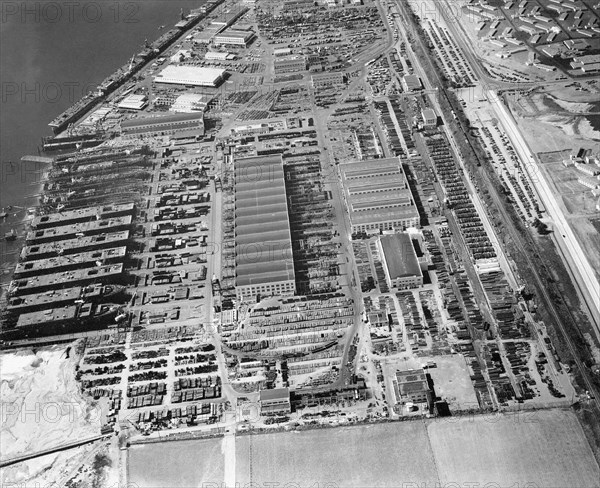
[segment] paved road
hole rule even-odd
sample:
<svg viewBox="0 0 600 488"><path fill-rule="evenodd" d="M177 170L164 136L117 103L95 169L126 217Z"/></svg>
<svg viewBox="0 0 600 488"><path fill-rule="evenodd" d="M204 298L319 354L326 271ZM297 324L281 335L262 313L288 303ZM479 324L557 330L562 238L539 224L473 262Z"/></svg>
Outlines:
<svg viewBox="0 0 600 488"><path fill-rule="evenodd" d="M600 284L593 268L587 259L586 255L559 206L554 194L543 175L532 153L518 128L514 119L500 98L495 93L487 99L490 100L520 158L524 163L524 167L540 196L545 207L555 226L555 237L562 253L568 258L566 263L576 275L577 281L581 286L584 298L592 314L592 318L597 336L600 340Z"/></svg>

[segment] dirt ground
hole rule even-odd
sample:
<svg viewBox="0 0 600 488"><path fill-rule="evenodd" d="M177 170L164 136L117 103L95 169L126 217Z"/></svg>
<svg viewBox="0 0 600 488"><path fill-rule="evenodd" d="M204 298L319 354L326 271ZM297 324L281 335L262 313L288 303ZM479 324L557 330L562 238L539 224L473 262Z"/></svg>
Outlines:
<svg viewBox="0 0 600 488"><path fill-rule="evenodd" d="M460 355L455 355L451 356L437 356L430 358L424 358L426 361L430 359L436 363L436 367L425 370L432 378L436 395L447 401L451 411L462 410L466 410L478 407L478 402L464 357Z"/></svg>

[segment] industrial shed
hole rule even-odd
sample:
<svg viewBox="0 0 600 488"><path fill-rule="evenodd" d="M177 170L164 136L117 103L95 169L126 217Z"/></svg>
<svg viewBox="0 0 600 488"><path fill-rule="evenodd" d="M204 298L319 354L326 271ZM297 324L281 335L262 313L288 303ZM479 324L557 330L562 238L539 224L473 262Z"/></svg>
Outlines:
<svg viewBox="0 0 600 488"><path fill-rule="evenodd" d="M282 159L280 155L239 159L234 162L235 174L235 214L236 292L239 301L253 301L265 296L276 295L293 295L295 291L295 278L290 229Z"/></svg>

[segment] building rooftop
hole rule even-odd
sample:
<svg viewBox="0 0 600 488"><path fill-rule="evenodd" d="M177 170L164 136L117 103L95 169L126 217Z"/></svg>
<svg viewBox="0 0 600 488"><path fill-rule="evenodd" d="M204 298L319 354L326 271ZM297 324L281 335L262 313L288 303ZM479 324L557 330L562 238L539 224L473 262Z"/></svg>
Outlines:
<svg viewBox="0 0 600 488"><path fill-rule="evenodd" d="M404 277L413 276L421 276L421 270L412 241L408 234L404 233L395 234L384 236L380 239L389 276L391 280Z"/></svg>
<svg viewBox="0 0 600 488"><path fill-rule="evenodd" d="M282 159L280 155L249 158L235 160L235 239L236 261L236 286L254 285L273 282L294 280L294 271L290 228Z"/></svg>
<svg viewBox="0 0 600 488"><path fill-rule="evenodd" d="M187 85L214 86L222 79L226 72L222 69L204 67L181 65L169 65L159 74L155 78L155 82L182 84Z"/></svg>
<svg viewBox="0 0 600 488"><path fill-rule="evenodd" d="M76 318L77 314L77 306L72 305L60 308L50 309L43 311L26 313L19 316L16 326L17 328L28 327L43 324L49 324L55 322L72 320Z"/></svg>
<svg viewBox="0 0 600 488"><path fill-rule="evenodd" d="M223 37L241 39L246 43L254 37L254 33L250 31L242 31L229 29L224 31L223 31L215 36L215 41L218 41L218 39Z"/></svg>
<svg viewBox="0 0 600 488"><path fill-rule="evenodd" d="M43 293L13 297L9 299L7 306L7 311L18 311L22 309L37 307L43 307L46 305L52 305L57 306L64 302L73 302L78 299L81 294L82 287L74 287L65 289L48 291Z"/></svg>
<svg viewBox="0 0 600 488"><path fill-rule="evenodd" d="M203 120L203 114L200 112L195 112L193 113L180 113L156 116L154 117L146 117L129 119L121 123L121 128L135 128L140 126L157 125L162 125L188 121L199 121Z"/></svg>
<svg viewBox="0 0 600 488"><path fill-rule="evenodd" d="M398 384L398 388L401 398L413 393L429 391L429 387L424 369L417 370L397 371L396 374L396 379Z"/></svg>
<svg viewBox="0 0 600 488"><path fill-rule="evenodd" d="M412 193L408 187L407 180L398 158L388 158L384 159L376 159L342 164L339 166L344 186L352 224L355 225L418 218L419 215L412 197Z"/></svg>
<svg viewBox="0 0 600 488"><path fill-rule="evenodd" d="M266 401L283 400L290 400L290 393L288 388L276 388L278 389L262 390L259 393L259 400L262 402Z"/></svg>

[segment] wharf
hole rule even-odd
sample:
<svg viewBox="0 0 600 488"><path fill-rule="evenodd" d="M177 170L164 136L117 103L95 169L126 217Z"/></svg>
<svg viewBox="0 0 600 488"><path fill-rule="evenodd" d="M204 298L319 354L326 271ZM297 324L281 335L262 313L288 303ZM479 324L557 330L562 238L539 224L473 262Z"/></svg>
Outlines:
<svg viewBox="0 0 600 488"><path fill-rule="evenodd" d="M65 285L76 285L92 281L99 282L109 279L114 279L123 272L123 264L115 264L86 269L64 272L24 279L17 279L12 281L10 290L13 295L22 295L32 293L36 293L45 290L60 288Z"/></svg>
<svg viewBox="0 0 600 488"><path fill-rule="evenodd" d="M94 219L100 220L132 214L135 206L134 203L126 203L124 204L89 207L80 209L67 211L35 217L31 224L32 228L37 229L43 229L85 222Z"/></svg>
<svg viewBox="0 0 600 488"><path fill-rule="evenodd" d="M36 163L49 164L53 163L54 159L47 157L30 155L26 155L21 158L22 163L23 162L31 162Z"/></svg>
<svg viewBox="0 0 600 488"><path fill-rule="evenodd" d="M42 244L23 247L20 257L23 261L34 260L62 255L69 255L95 249L101 249L109 247L113 247L119 244L124 243L129 239L129 230L121 231L92 236L88 236L72 239L62 240L58 242L51 242Z"/></svg>
<svg viewBox="0 0 600 488"><path fill-rule="evenodd" d="M98 262L104 264L112 263L125 260L127 247L122 247L112 248L101 250L90 251L66 256L63 255L56 257L18 263L15 269L15 276L19 278L34 276L72 269L96 266Z"/></svg>
<svg viewBox="0 0 600 488"><path fill-rule="evenodd" d="M54 241L59 241L65 239L74 237L79 234L87 235L91 235L104 233L109 230L119 230L124 227L129 227L132 223L132 216L125 216L105 220L93 221L45 229L31 231L27 233L26 241L31 244L39 244Z"/></svg>

